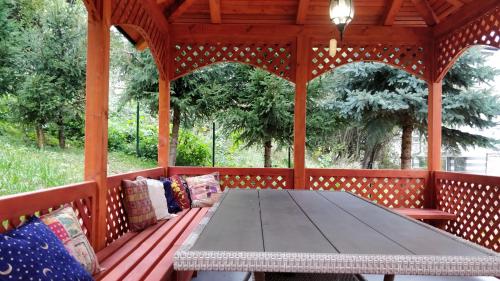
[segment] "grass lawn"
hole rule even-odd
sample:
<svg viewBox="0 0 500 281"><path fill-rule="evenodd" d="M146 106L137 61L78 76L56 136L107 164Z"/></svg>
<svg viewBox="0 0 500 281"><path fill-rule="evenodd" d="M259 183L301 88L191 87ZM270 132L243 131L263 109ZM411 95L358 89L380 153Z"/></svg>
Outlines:
<svg viewBox="0 0 500 281"><path fill-rule="evenodd" d="M0 196L64 185L67 184L81 182L83 179L83 166L84 158L83 150L78 148L69 148L64 150L56 148L47 148L43 150L27 146L23 143L15 143L13 140L0 137ZM117 174L137 170L155 167L155 162L136 158L136 157L117 152L110 152L108 158L108 174Z"/></svg>

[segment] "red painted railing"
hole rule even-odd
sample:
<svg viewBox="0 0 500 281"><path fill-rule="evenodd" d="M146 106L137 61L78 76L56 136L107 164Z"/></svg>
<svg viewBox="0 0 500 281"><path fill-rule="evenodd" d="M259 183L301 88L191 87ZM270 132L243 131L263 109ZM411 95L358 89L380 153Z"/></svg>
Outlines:
<svg viewBox="0 0 500 281"><path fill-rule="evenodd" d="M85 182L81 183L48 189L6 196L0 198L0 233L18 226L22 223L27 216L36 215L43 215L57 209L66 204L71 205L75 211L84 232L90 240L92 244L95 242L92 236L93 223L92 219L95 215L96 207L96 202L97 186L95 182Z"/></svg>
<svg viewBox="0 0 500 281"><path fill-rule="evenodd" d="M449 232L478 244L482 245L495 251L500 252L500 177L485 176L445 172L434 172L434 186L436 194L436 207L441 210L458 215L457 219L452 221L448 221L444 229Z"/></svg>
<svg viewBox="0 0 500 281"><path fill-rule="evenodd" d="M355 170L333 169L306 169L307 189L344 190L355 193L385 206L392 207L434 208L457 215L457 219L448 221L444 230L496 251L500 253L500 177L495 177L444 172L433 172L431 181L427 171L413 170L408 171L394 170ZM72 185L2 197L0 199L0 233L19 225L26 216L45 214L65 204L71 204L77 213L82 227L89 238L95 243L92 230L95 226L97 189L95 182L86 182ZM168 167L168 174L197 175L215 172L219 172L222 188L260 188L293 189L293 169L235 168ZM106 221L107 231L105 239L108 244L128 232L128 225L122 202L121 182L125 179L134 179L138 176L157 178L164 176L165 168L152 169L108 177L107 217Z"/></svg>
<svg viewBox="0 0 500 281"><path fill-rule="evenodd" d="M345 190L357 194L384 206L394 208L423 208L428 206L431 202L430 198L431 194L427 188L429 181L429 172L421 170L358 170L336 169L306 169L306 178L309 179L307 187L314 190Z"/></svg>

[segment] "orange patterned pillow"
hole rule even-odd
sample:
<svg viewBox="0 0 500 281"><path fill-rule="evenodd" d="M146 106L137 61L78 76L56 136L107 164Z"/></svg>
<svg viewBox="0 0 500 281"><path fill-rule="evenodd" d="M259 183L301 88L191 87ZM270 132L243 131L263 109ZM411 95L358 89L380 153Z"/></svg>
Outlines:
<svg viewBox="0 0 500 281"><path fill-rule="evenodd" d="M171 188L173 192L175 200L182 209L189 209L191 206L191 204L189 196L187 189L187 185L184 180L179 175L175 175L170 177L171 183Z"/></svg>
<svg viewBox="0 0 500 281"><path fill-rule="evenodd" d="M98 259L94 251L80 225L77 217L72 207L69 205L63 207L48 214L39 217L61 241L64 245L69 254L75 258L90 274L97 274L100 270Z"/></svg>
<svg viewBox="0 0 500 281"><path fill-rule="evenodd" d="M128 223L130 231L140 231L157 222L156 215L149 194L146 180L140 180L132 181L123 179L122 184L124 196L124 206L128 219Z"/></svg>

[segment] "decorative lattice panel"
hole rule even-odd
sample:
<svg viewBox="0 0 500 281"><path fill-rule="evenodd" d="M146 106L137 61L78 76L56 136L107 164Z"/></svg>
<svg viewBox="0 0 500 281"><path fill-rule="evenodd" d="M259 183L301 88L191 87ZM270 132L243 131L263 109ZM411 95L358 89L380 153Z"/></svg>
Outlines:
<svg viewBox="0 0 500 281"><path fill-rule="evenodd" d="M491 249L500 253L500 178L475 175L467 175L452 173L436 173L435 178L435 184L437 199L437 208L446 212L457 214L457 219L452 221L448 221L445 226L445 230L458 236Z"/></svg>
<svg viewBox="0 0 500 281"><path fill-rule="evenodd" d="M404 70L419 77L426 78L428 74L424 59L424 49L422 46L398 45L385 45L381 46L375 45L371 46L363 45L358 46L353 46L338 48L335 57L330 57L328 46L314 46L311 50L310 56L311 60L309 70L309 81L339 66L350 63L365 61L379 62L391 65Z"/></svg>
<svg viewBox="0 0 500 281"><path fill-rule="evenodd" d="M456 59L469 47L475 45L487 45L500 48L500 6L497 6L496 8L477 19L462 27L442 37L437 40L437 57L436 61L437 67L437 73L438 79L443 78L446 73L451 67Z"/></svg>
<svg viewBox="0 0 500 281"><path fill-rule="evenodd" d="M274 189L289 189L290 184L285 176L267 175L220 175L220 183L222 189L229 188L254 189L265 189L269 188Z"/></svg>
<svg viewBox="0 0 500 281"><path fill-rule="evenodd" d="M392 208L423 208L424 204L426 187L426 178L418 176L412 177L395 176L388 172L386 176L370 176L368 172L365 176L361 175L352 175L344 174L340 171L322 170L318 170L322 172L309 173L309 179L308 188L314 190L323 190L346 191L359 195L381 205Z"/></svg>
<svg viewBox="0 0 500 281"><path fill-rule="evenodd" d="M123 196L122 189L120 185L116 186L108 187L107 201L106 202L108 213L107 212L106 223L107 230L106 235L106 245L108 245L129 231L128 222L123 203Z"/></svg>
<svg viewBox="0 0 500 281"><path fill-rule="evenodd" d="M168 67L167 55L168 47L166 29L166 24L156 19L163 17L160 12L153 9L143 1L139 0L112 0L112 25L126 25L135 27L135 28L147 42L153 56L158 67L161 76L166 77ZM160 13L155 17L152 13Z"/></svg>
<svg viewBox="0 0 500 281"><path fill-rule="evenodd" d="M195 176L217 172L219 174L220 184L222 189L229 188L254 189L288 189L292 188L293 182L293 169L271 168L212 168L190 167L169 167L168 171L169 175L182 175L186 177Z"/></svg>
<svg viewBox="0 0 500 281"><path fill-rule="evenodd" d="M164 176L164 169L160 167L152 169L139 171L107 177L107 187L108 189L106 203L107 208L106 221L106 245L108 245L129 231L128 220L125 211L123 201L124 196L121 185L123 180L134 180L139 176L156 179Z"/></svg>
<svg viewBox="0 0 500 281"><path fill-rule="evenodd" d="M291 81L293 80L292 61L292 45L287 43L265 44L267 43L178 43L173 46L171 77L174 79L187 74L201 67L220 62L238 62L247 64L264 69L283 78Z"/></svg>

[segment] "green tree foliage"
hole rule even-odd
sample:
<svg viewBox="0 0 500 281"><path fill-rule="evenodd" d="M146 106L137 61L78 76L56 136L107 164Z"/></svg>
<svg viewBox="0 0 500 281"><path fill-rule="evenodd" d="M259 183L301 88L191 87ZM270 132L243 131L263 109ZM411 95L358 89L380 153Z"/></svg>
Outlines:
<svg viewBox="0 0 500 281"><path fill-rule="evenodd" d="M294 93L292 85L288 82L269 73L259 69L253 69L248 66L243 65L239 65L233 68L238 73L230 76L229 84L235 84L235 87L230 87L226 95L224 104L228 105L227 109L221 112L219 118L227 132L237 131L239 134L238 140L249 146L257 144L264 146L264 167L272 167L271 152L273 142L282 145L290 145L293 133L293 101ZM248 81L242 85L241 81Z"/></svg>
<svg viewBox="0 0 500 281"><path fill-rule="evenodd" d="M82 5L72 4L62 0L44 2L42 7L37 12L37 18L33 18L32 24L24 24L20 31L19 45L21 49L18 53L16 59L16 66L23 79L19 87L15 106L20 120L25 124L36 127L39 148L44 146L44 134L49 125L53 125L57 128L60 148L65 148L66 130L69 124L77 127L73 130L81 133L83 125L83 113L85 78L85 42L86 35L84 14ZM34 7L29 7L28 12Z"/></svg>
<svg viewBox="0 0 500 281"><path fill-rule="evenodd" d="M351 124L356 127L362 127L365 135L365 154L361 165L365 168L371 168L372 163L395 130L402 131L401 168L405 169L411 167L411 152L412 134L415 129L425 135L427 128L427 106L428 90L425 82L405 72L377 63L363 63L344 66L330 76L333 93L330 105L337 110L347 119L352 119ZM491 83L498 71L485 65L485 57L477 48L473 48L462 56L444 79L443 86L443 144L449 149L455 150L471 146L487 146L491 145L492 140L482 136L459 131L459 126L467 126L477 128L487 128L495 125L492 119L500 114L500 101L492 94L491 89L482 90L477 88L478 83Z"/></svg>
<svg viewBox="0 0 500 281"><path fill-rule="evenodd" d="M13 20L13 12L15 5L13 1L3 0L0 3L0 96L14 91L15 86L14 63L13 59L16 50L15 48L16 32L18 29L17 23Z"/></svg>
<svg viewBox="0 0 500 281"><path fill-rule="evenodd" d="M257 145L264 147L264 167L272 167L272 157L271 153L273 143L279 146L290 146L293 141L294 101L295 92L294 85L285 80L263 70L255 69L245 65L231 64L221 82L229 86L222 102L228 107L219 113L219 119L227 133L238 132L237 140L248 146ZM308 88L307 105L307 144L311 149L321 145L327 145L332 132L338 128L341 120L336 112L327 106L323 98L330 93L325 89L322 79L310 84Z"/></svg>
<svg viewBox="0 0 500 281"><path fill-rule="evenodd" d="M181 127L188 127L196 122L211 119L216 108L220 105L217 100L218 94L223 90L224 86L217 82L217 78L222 74L216 66L214 69L201 69L187 76L183 77L171 82L171 98L172 130L170 142L170 161L171 165L176 165L176 161L180 156L177 149L179 143L187 146L188 139L183 140L179 132ZM123 47L125 55L121 55L120 59L117 63L121 69L120 72L126 84L126 88L120 102L122 106L131 101L135 100L147 105L150 112L156 115L158 110L158 83L159 75L152 56L149 51L141 52L137 52L128 47ZM182 158L180 164L188 163ZM193 165L199 163L197 160Z"/></svg>

